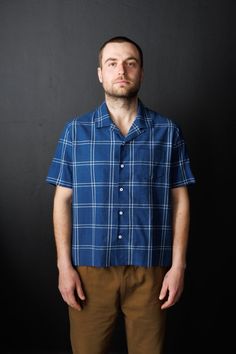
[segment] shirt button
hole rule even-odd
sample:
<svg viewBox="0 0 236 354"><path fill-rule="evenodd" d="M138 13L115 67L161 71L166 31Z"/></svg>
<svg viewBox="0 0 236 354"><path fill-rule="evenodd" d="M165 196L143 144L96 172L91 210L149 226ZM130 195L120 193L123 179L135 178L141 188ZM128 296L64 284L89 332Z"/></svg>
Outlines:
<svg viewBox="0 0 236 354"><path fill-rule="evenodd" d="M120 164L120 167L123 168L124 168L124 164Z"/></svg>
<svg viewBox="0 0 236 354"><path fill-rule="evenodd" d="M121 188L119 188L120 191L124 191L123 190L122 186Z"/></svg>
<svg viewBox="0 0 236 354"><path fill-rule="evenodd" d="M123 211L119 211L119 215L123 215Z"/></svg>
<svg viewBox="0 0 236 354"><path fill-rule="evenodd" d="M118 235L118 238L121 239L122 239L122 235Z"/></svg>

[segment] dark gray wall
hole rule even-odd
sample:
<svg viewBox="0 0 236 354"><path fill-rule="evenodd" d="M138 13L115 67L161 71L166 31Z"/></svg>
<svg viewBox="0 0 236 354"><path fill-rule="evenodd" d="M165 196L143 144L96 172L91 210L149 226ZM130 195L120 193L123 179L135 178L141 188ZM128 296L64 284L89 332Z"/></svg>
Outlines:
<svg viewBox="0 0 236 354"><path fill-rule="evenodd" d="M182 127L187 143L197 184L190 192L192 209L191 228L185 291L180 302L167 313L169 318L166 345L166 354L177 354L212 353L215 345L223 353L233 353L233 332L227 324L234 307L234 279L231 270L234 266L235 252L233 245L235 230L233 226L235 207L232 203L235 177L232 166L235 162L233 136L235 127L232 102L233 37L230 26L233 22L231 2L214 0L205 1L189 0L106 0L57 0L0 0L0 146L1 162L0 184L1 260L1 322L3 326L1 348L13 352L60 351L70 349L66 308L57 289L57 273L51 217L53 188L44 182L59 134L68 119L94 109L103 99L103 93L96 77L97 51L104 40L114 35L126 35L137 41L143 47L145 62L145 78L140 95L145 104L177 121ZM120 318L111 349L125 350L125 341L123 324Z"/></svg>

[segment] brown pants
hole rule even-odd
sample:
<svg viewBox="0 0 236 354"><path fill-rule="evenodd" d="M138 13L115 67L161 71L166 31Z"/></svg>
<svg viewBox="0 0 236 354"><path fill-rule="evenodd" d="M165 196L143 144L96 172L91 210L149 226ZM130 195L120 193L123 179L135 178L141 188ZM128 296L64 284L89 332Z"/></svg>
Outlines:
<svg viewBox="0 0 236 354"><path fill-rule="evenodd" d="M82 311L77 311L69 307L70 331L73 354L103 354L108 353L109 346L118 312L120 308L124 316L125 327L128 351L129 354L161 354L163 344L165 329L165 311L160 309L159 293L166 270L164 268L154 267L149 268L138 266L118 266L104 267L80 266L77 269L79 273L86 298L86 302L83 306Z"/></svg>

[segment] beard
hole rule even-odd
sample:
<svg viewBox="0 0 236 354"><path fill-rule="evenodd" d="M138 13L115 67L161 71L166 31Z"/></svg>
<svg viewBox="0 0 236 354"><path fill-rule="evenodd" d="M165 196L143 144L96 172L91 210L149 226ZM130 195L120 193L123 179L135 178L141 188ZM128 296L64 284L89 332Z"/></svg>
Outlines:
<svg viewBox="0 0 236 354"><path fill-rule="evenodd" d="M126 99L136 97L139 91L140 87L140 82L138 82L132 85L126 85L122 87L116 87L115 85L111 85L111 87L103 87L106 95L112 98L124 98Z"/></svg>

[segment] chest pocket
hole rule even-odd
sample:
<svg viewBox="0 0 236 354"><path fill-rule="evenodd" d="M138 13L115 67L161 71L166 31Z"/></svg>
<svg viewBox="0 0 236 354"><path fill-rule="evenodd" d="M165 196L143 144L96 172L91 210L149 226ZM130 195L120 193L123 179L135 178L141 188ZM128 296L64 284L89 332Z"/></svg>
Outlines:
<svg viewBox="0 0 236 354"><path fill-rule="evenodd" d="M165 174L165 157L166 155L165 150L162 146L156 145L157 146L147 145L143 145L136 148L134 152L134 174L135 178L139 181L154 181L158 179Z"/></svg>

